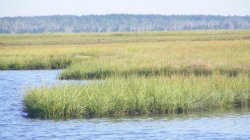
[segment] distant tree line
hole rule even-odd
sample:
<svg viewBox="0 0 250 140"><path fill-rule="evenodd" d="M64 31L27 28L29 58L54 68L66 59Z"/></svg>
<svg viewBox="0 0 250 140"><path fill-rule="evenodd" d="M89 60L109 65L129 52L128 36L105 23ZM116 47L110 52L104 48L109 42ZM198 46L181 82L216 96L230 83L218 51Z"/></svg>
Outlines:
<svg viewBox="0 0 250 140"><path fill-rule="evenodd" d="M0 18L0 33L33 33L56 32L129 32L152 31L182 30L210 30L233 29L250 29L250 16L222 16L200 15L172 15L168 16L162 15L141 15L119 14L112 14L108 15L97 15L75 16L66 15L60 16L46 16L24 17L6 17Z"/></svg>

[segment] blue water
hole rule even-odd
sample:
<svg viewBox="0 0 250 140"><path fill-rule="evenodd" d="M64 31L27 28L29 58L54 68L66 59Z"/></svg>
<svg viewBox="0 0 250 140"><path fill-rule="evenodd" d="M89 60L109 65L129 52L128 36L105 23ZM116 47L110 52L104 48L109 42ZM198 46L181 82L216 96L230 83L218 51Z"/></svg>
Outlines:
<svg viewBox="0 0 250 140"><path fill-rule="evenodd" d="M42 71L0 71L0 139L6 140L11 139L91 139L186 139L250 139L250 113L249 109L228 110L219 110L211 112L195 113L176 115L170 115L154 117L115 118L80 119L76 120L59 120L61 121L30 119L25 117L26 115L23 111L22 100L25 92L28 88L45 84L49 85L60 84L85 84L90 81L62 81L58 80L58 75L60 71L50 70L46 71Z"/></svg>

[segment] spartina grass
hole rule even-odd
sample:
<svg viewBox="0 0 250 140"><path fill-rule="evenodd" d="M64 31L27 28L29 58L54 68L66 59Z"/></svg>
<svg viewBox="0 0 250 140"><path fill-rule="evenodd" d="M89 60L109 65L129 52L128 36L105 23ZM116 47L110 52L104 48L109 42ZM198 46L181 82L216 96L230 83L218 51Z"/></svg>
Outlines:
<svg viewBox="0 0 250 140"><path fill-rule="evenodd" d="M177 76L165 77L161 76L151 77L139 77L135 76L128 78L116 77L110 78L103 82L99 83L95 83L88 85L62 86L56 86L51 88L45 87L32 89L28 91L24 98L24 104L25 110L29 115L29 117L36 118L55 119L78 118L100 117L115 116L146 115L168 114L175 113L180 113L192 111L196 111L209 110L218 108L241 107L248 107L250 104L250 78L244 75L240 75L237 77L231 77L219 75L214 75L209 77L203 76Z"/></svg>

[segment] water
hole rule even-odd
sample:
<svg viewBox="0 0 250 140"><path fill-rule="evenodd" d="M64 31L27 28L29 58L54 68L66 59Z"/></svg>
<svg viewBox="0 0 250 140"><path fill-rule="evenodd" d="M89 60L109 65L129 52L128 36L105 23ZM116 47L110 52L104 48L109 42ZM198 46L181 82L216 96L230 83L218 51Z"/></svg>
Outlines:
<svg viewBox="0 0 250 140"><path fill-rule="evenodd" d="M71 83L78 84L80 81L63 81L57 80L59 71L48 70L50 71L0 71L0 139L82 139L186 139L250 139L250 112L248 109L230 110L229 111L219 110L213 112L201 113L194 113L178 115L171 115L155 117L114 118L83 119L60 121L46 120L30 119L25 117L26 115L22 110L22 101L25 90L29 87L41 85L47 83L47 85ZM90 81L84 81L80 83L87 83Z"/></svg>

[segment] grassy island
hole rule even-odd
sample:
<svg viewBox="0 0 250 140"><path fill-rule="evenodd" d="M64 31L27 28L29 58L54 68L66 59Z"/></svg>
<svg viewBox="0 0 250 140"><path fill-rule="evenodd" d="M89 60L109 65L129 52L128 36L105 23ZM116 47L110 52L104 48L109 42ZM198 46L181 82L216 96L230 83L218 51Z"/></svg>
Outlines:
<svg viewBox="0 0 250 140"><path fill-rule="evenodd" d="M59 119L137 115L151 115L208 110L225 107L250 107L250 30L242 30L240 31L180 31L158 32L130 33L95 33L61 34L57 33L49 34L31 34L9 35L0 35L0 70L41 69L64 69L60 75L60 79L75 79L79 80L92 79L98 81L85 85L75 85L31 88L25 95L23 100L24 110L32 118Z"/></svg>

